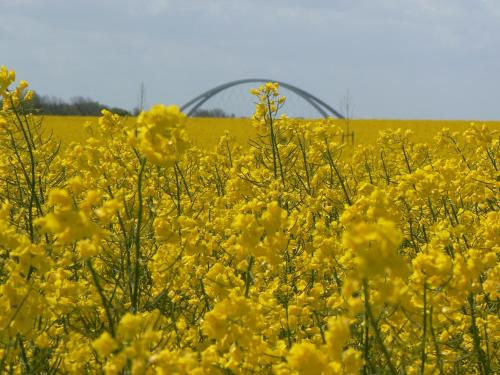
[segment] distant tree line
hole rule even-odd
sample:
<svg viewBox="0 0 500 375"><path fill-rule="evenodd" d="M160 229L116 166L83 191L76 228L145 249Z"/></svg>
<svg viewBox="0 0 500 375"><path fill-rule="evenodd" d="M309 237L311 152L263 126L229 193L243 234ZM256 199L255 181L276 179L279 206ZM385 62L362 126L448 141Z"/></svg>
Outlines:
<svg viewBox="0 0 500 375"><path fill-rule="evenodd" d="M110 107L92 99L79 96L74 97L67 101L56 97L38 94L34 91L32 100L23 106L28 112L40 115L85 116L101 116L101 109L106 109L114 113L124 116L137 116L140 112L140 108L134 108L132 112L118 107ZM197 109L191 117L233 118L235 118L235 114L226 112L220 108L214 108L210 109ZM0 99L0 109L2 105L2 101Z"/></svg>
<svg viewBox="0 0 500 375"><path fill-rule="evenodd" d="M51 115L94 116L101 116L101 109L106 109L114 113L121 115L131 115L130 111L116 107L110 107L100 103L92 99L79 96L73 98L68 102L58 98L50 96L44 96L34 93L33 98L30 103L26 103L26 109L30 112L41 115Z"/></svg>
<svg viewBox="0 0 500 375"><path fill-rule="evenodd" d="M228 117L235 118L235 114L234 113L230 114L227 113L223 110L219 108L215 108L211 109L200 109L196 110L192 116L193 117L205 117L226 118L230 118Z"/></svg>

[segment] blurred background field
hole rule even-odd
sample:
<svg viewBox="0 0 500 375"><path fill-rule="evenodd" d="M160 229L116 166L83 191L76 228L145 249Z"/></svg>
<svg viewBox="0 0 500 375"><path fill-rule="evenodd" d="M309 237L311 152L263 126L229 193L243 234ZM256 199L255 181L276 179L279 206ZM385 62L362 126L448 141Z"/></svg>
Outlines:
<svg viewBox="0 0 500 375"><path fill-rule="evenodd" d="M376 120L361 119L349 121L349 127L354 133L354 144L364 144L374 142L379 132L385 129L411 129L415 135L414 139L422 142L430 141L437 132L445 128L461 133L470 126L471 121L457 120ZM188 118L186 127L190 140L196 145L203 148L211 148L216 145L219 138L227 131L237 143L243 146L248 145L248 140L257 134L249 118ZM56 138L61 139L63 146L73 142L82 142L90 135L85 129L85 124L90 123L91 127L97 124L97 117L79 116L44 116L43 121L44 127L53 133ZM500 131L500 121L477 121L478 124L487 124L491 130ZM334 120L340 127L345 128L345 120ZM127 123L135 121L135 117L128 117L123 119Z"/></svg>

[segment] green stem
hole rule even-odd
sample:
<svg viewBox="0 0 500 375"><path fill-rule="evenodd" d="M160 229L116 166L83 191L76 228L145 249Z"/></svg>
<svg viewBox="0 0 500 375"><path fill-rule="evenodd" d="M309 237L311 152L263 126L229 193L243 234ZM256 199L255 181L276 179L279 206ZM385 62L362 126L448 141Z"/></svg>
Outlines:
<svg viewBox="0 0 500 375"><path fill-rule="evenodd" d="M402 144L402 148L406 165L408 170L408 173L412 174L412 170L410 165L409 160L404 144Z"/></svg>
<svg viewBox="0 0 500 375"><path fill-rule="evenodd" d="M363 281L365 303L365 307L366 313L374 331L375 337L381 349L389 367L390 373L393 375L397 375L397 371L391 360L391 357L384 343L377 323L372 313L369 301L368 282L366 278L364 278Z"/></svg>
<svg viewBox="0 0 500 375"><path fill-rule="evenodd" d="M134 241L135 243L135 253L134 276L134 287L132 299L132 311L135 313L138 309L138 303L140 296L140 271L141 249L141 231L143 211L142 183L143 175L146 163L146 160L143 158L141 162L140 170L138 176L137 188L138 200L138 212L137 223Z"/></svg>
<svg viewBox="0 0 500 375"><path fill-rule="evenodd" d="M346 198L346 200L349 206L351 206L352 202L349 196L346 185L345 186L344 180L339 171L335 162L334 161L329 148L328 143L325 139L325 142L328 160L336 175L339 180L342 189Z"/></svg>
<svg viewBox="0 0 500 375"><path fill-rule="evenodd" d="M364 363L365 361L363 368L363 373L364 375L368 374L369 355L369 326L368 315L366 312L364 318L365 323L363 353ZM368 308L367 304L367 300L365 297L365 310L369 309Z"/></svg>
<svg viewBox="0 0 500 375"><path fill-rule="evenodd" d="M252 256L250 256L249 262L245 275L245 297L248 298L250 289L251 277L251 270L254 263L254 257Z"/></svg>
<svg viewBox="0 0 500 375"><path fill-rule="evenodd" d="M428 283L424 282L423 303L423 331L422 335L421 352L421 374L424 374L426 358L426 352L425 350L426 346L427 324L427 284Z"/></svg>
<svg viewBox="0 0 500 375"><path fill-rule="evenodd" d="M89 258L86 262L88 268L90 272L99 295L105 311L108 320L109 328L112 337L115 337L114 322L112 318L110 307L104 294L103 289L99 282L97 273L94 269L92 263Z"/></svg>
<svg viewBox="0 0 500 375"><path fill-rule="evenodd" d="M176 185L176 190L177 210L177 215L178 217L181 216L182 211L181 202L181 189L177 167L176 169L174 165L174 170Z"/></svg>
<svg viewBox="0 0 500 375"><path fill-rule="evenodd" d="M475 307L474 294L471 292L468 297L468 301L470 306L471 324L471 332L473 340L474 349L475 349L478 360L479 369L480 373L486 375L490 374L490 368L489 364L486 359L485 354L481 346L481 339L479 335L479 330L477 326L475 312Z"/></svg>
<svg viewBox="0 0 500 375"><path fill-rule="evenodd" d="M273 161L273 171L274 179L278 178L277 177L277 161L275 143L274 125L271 110L270 100L268 95L267 99L268 115L268 120L270 132L270 138L272 151Z"/></svg>
<svg viewBox="0 0 500 375"><path fill-rule="evenodd" d="M389 185L391 181L390 182L390 178L387 169L384 157L384 154L382 150L380 154L381 158L382 164L383 167L386 180L386 184Z"/></svg>
<svg viewBox="0 0 500 375"><path fill-rule="evenodd" d="M443 365L443 361L441 352L433 326L433 308L431 305L429 313L429 326L434 345L436 353L437 360L437 364L439 371L440 375L444 375Z"/></svg>

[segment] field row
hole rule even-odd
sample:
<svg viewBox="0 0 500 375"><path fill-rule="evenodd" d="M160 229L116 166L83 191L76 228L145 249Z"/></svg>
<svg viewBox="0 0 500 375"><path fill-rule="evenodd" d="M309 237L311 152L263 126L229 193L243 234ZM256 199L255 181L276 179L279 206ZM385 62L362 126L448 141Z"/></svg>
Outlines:
<svg viewBox="0 0 500 375"><path fill-rule="evenodd" d="M414 141L424 142L428 141L444 128L448 128L452 131L462 133L470 126L471 121L459 120L363 120L349 120L350 132L354 132L354 144L365 144L374 143L380 131L388 129L395 130L399 128L405 130L410 129L414 134ZM243 146L247 145L249 140L257 135L256 129L252 125L252 119L214 118L187 118L186 131L191 141L198 147L211 148L217 144L219 138L223 136L226 131L233 137L235 142ZM44 121L44 126L53 131L55 136L67 144L73 141L81 142L88 138L88 134L83 130L87 121L96 126L99 118L67 116L45 116ZM478 121L477 124L485 124L492 130L500 131L500 121ZM346 131L346 123L343 119L333 121L344 131ZM125 122L135 122L136 118L127 118ZM352 143L352 138L345 138L346 142Z"/></svg>

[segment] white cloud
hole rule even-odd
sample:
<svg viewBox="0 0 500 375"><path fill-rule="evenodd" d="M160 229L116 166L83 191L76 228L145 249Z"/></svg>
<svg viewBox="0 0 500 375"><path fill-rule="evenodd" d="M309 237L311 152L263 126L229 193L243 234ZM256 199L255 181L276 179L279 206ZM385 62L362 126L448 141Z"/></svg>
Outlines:
<svg viewBox="0 0 500 375"><path fill-rule="evenodd" d="M448 116L473 117L472 110L480 116L499 117L498 106L489 105L500 82L497 73L500 39L500 0L162 0L0 0L0 39L4 48L3 62L23 73L41 92L67 96L85 94L110 104L134 106L136 85L143 80L148 84L148 100L156 102L178 102L221 82L246 76L267 76L302 86L324 99L340 97L348 86L355 90L358 115L387 117L399 109L401 115L431 117L442 110L447 110ZM470 100L469 115L440 94L447 90L456 91L456 97ZM420 115L408 100L408 96L420 97L425 104ZM461 93L458 87L469 87ZM433 113L434 103L439 103Z"/></svg>
<svg viewBox="0 0 500 375"><path fill-rule="evenodd" d="M150 0L145 2L141 2L146 5L145 6L146 12L153 15L157 15L162 13L168 11L169 9L173 4L174 3L170 0Z"/></svg>
<svg viewBox="0 0 500 375"><path fill-rule="evenodd" d="M2 0L0 3L0 5L21 5L26 4L33 3L36 1L34 0Z"/></svg>
<svg viewBox="0 0 500 375"><path fill-rule="evenodd" d="M500 1L496 0L481 0L485 7L487 11L488 12L492 15L497 18L500 18Z"/></svg>
<svg viewBox="0 0 500 375"><path fill-rule="evenodd" d="M156 16L181 11L199 10L199 11L216 8L219 9L226 5L224 0L127 0L129 12L133 14L143 14L152 16ZM234 4L237 5L239 1L235 1Z"/></svg>
<svg viewBox="0 0 500 375"><path fill-rule="evenodd" d="M146 14L156 16L171 10L173 1L171 0L127 0L127 9L129 14Z"/></svg>

